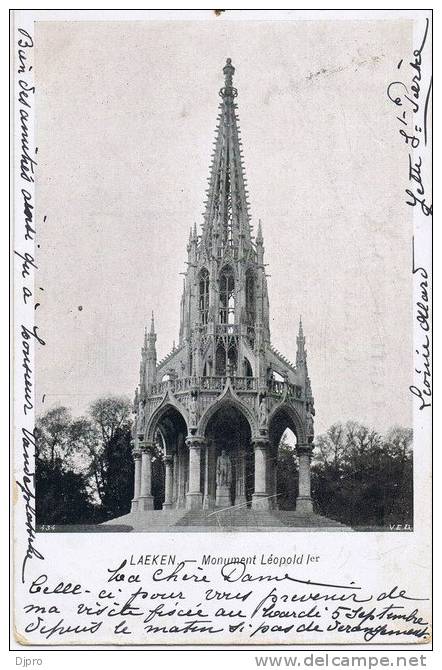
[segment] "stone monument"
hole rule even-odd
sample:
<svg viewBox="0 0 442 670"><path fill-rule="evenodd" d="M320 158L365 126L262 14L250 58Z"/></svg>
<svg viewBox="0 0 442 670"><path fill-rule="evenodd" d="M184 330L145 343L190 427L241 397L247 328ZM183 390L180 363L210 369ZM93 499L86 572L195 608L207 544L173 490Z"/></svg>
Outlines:
<svg viewBox="0 0 442 670"><path fill-rule="evenodd" d="M204 212L199 230L196 220L190 228L179 315L179 334L170 351L161 361L157 360L155 322L152 314L150 329L145 329L134 410L136 414L133 433L134 479L133 511L152 510L154 489L156 493L155 507L167 510L197 510L241 506L261 510L275 510L279 492L276 464L280 457L280 444L285 430L289 428L296 437L300 484L297 508L304 516L312 513L310 476L311 456L314 446L314 400L308 371L306 343L301 320L297 336L294 327L291 333L296 360L291 362L272 345L264 240L261 220L254 227L250 214L237 108L238 90L233 86L234 66L229 58L223 68L224 83L217 96L219 107ZM165 467L151 469L157 449L162 449Z"/></svg>

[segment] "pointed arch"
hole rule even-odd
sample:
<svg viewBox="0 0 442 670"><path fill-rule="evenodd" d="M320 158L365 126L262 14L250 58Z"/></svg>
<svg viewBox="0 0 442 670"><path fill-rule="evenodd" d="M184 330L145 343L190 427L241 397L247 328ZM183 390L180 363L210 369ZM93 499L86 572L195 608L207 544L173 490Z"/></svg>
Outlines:
<svg viewBox="0 0 442 670"><path fill-rule="evenodd" d="M244 357L244 376L249 377L253 377L253 370L250 362L248 358L246 357Z"/></svg>
<svg viewBox="0 0 442 670"><path fill-rule="evenodd" d="M238 359L238 355L236 343L231 342L228 348L227 355L227 363L229 374L233 375L237 374Z"/></svg>
<svg viewBox="0 0 442 670"><path fill-rule="evenodd" d="M290 428L297 438L297 444L305 444L307 441L304 423L300 414L293 404L287 401L283 401L274 407L271 411L268 418L269 434L271 441L278 443L286 429Z"/></svg>
<svg viewBox="0 0 442 670"><path fill-rule="evenodd" d="M255 324L256 314L256 292L255 287L256 281L255 274L252 268L248 268L246 272L245 290L246 306L246 314L247 322L251 325Z"/></svg>
<svg viewBox="0 0 442 670"><path fill-rule="evenodd" d="M224 394L214 403L208 407L201 417L198 427L198 434L205 436L208 424L211 418L222 408L232 406L247 420L250 430L252 436L256 434L257 430L256 420L253 413L248 406L243 403L236 397L229 393L228 394Z"/></svg>
<svg viewBox="0 0 442 670"><path fill-rule="evenodd" d="M200 271L198 277L199 303L198 301L199 309L199 317L201 325L205 325L208 323L209 307L209 286L210 278L209 271L204 266Z"/></svg>
<svg viewBox="0 0 442 670"><path fill-rule="evenodd" d="M226 375L226 353L223 341L219 341L216 349L215 360L215 372L216 376L220 376L222 377Z"/></svg>
<svg viewBox="0 0 442 670"><path fill-rule="evenodd" d="M235 285L235 276L233 268L231 265L227 264L221 269L219 277L219 322L222 324L233 324L235 321L235 302L236 298Z"/></svg>
<svg viewBox="0 0 442 670"><path fill-rule="evenodd" d="M183 407L181 406L168 396L154 412L147 423L145 434L145 438L147 442L153 442L157 430L161 422L165 417L170 416L178 420L185 428L186 435L188 431L188 425L186 413Z"/></svg>

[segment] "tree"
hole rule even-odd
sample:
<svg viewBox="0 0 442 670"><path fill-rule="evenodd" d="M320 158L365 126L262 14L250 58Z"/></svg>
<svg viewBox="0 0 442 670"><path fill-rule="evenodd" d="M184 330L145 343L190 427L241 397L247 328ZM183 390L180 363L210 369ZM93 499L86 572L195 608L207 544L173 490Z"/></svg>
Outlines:
<svg viewBox="0 0 442 670"><path fill-rule="evenodd" d="M75 455L76 445L72 432L72 420L69 410L64 407L54 407L36 420L36 461L35 465L36 499L36 517L38 525L49 524L71 524L92 522L95 517L95 513L88 485L88 476L84 473L78 471Z"/></svg>
<svg viewBox="0 0 442 670"><path fill-rule="evenodd" d="M130 402L124 398L107 397L96 400L90 408L89 416L72 419L69 410L64 407L53 408L37 420L36 480L38 524L91 523L128 513L133 492L133 466L131 453L130 414Z"/></svg>
<svg viewBox="0 0 442 670"><path fill-rule="evenodd" d="M99 476L100 466L100 455L101 451L100 440L100 434L98 430L91 420L85 417L80 417L72 421L70 428L70 438L72 445L72 451L76 457L77 467L93 478L93 483L89 484L100 501L102 497L101 480Z"/></svg>
<svg viewBox="0 0 442 670"><path fill-rule="evenodd" d="M131 454L131 430L130 417L131 405L128 399L123 397L109 396L97 400L90 406L90 414L93 431L88 433L87 440L83 439L83 445L88 451L90 462L90 473L95 483L97 494L102 504L105 515L109 518L127 513L130 509L130 503L133 493L133 464Z"/></svg>
<svg viewBox="0 0 442 670"><path fill-rule="evenodd" d="M345 458L347 444L346 439L345 428L340 422L332 425L324 435L318 436L315 442L315 460L324 467L328 466L333 468L337 473Z"/></svg>
<svg viewBox="0 0 442 670"><path fill-rule="evenodd" d="M70 431L71 417L70 412L65 406L58 406L49 410L42 416L37 419L36 424L36 448L37 456L49 463L51 467L54 467L56 459L63 459L70 454Z"/></svg>
<svg viewBox="0 0 442 670"><path fill-rule="evenodd" d="M390 430L384 438L376 431L356 422L347 422L347 425L335 424L323 435L317 437L312 468L312 491L317 509L320 513L351 525L381 526L390 523L412 523L412 458L411 454L412 430L396 427Z"/></svg>
<svg viewBox="0 0 442 670"><path fill-rule="evenodd" d="M90 414L97 428L101 434L103 444L108 444L114 438L116 430L129 422L131 408L131 404L127 398L115 396L108 396L99 399L92 403L90 407Z"/></svg>
<svg viewBox="0 0 442 670"><path fill-rule="evenodd" d="M56 461L53 467L49 462L39 458L36 461L36 521L39 526L48 525L82 524L95 522L101 520L92 502L88 489L87 479L84 475L63 467L60 460Z"/></svg>
<svg viewBox="0 0 442 670"><path fill-rule="evenodd" d="M385 445L392 457L396 458L402 462L407 462L412 456L412 447L413 433L412 429L400 427L401 426L393 426L387 433L385 440Z"/></svg>
<svg viewBox="0 0 442 670"><path fill-rule="evenodd" d="M284 510L294 509L296 504L296 500L298 493L298 466L294 448L289 443L285 435L283 435L279 443L278 454L277 499L279 509Z"/></svg>
<svg viewBox="0 0 442 670"><path fill-rule="evenodd" d="M134 467L132 459L131 436L129 425L124 425L117 428L104 448L102 461L103 465L101 501L107 515L112 517L124 515L129 512L133 495L133 481Z"/></svg>
<svg viewBox="0 0 442 670"><path fill-rule="evenodd" d="M394 483L395 489L395 495L389 510L389 519L392 522L398 522L399 517L403 517L403 523L413 524L413 452L412 448L413 432L411 429L398 426L394 426L388 432L385 439L385 448L390 460L391 465L390 478Z"/></svg>

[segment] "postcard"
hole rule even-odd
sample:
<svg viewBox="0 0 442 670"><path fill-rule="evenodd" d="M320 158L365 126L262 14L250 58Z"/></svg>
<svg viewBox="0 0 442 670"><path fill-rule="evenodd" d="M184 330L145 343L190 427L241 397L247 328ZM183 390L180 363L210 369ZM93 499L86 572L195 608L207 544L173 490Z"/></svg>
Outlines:
<svg viewBox="0 0 442 670"><path fill-rule="evenodd" d="M431 494L432 420L432 10L296 11L175 10L161 11L15 10L11 20L13 317L13 644L15 649L176 646L262 646L431 649L432 637Z"/></svg>

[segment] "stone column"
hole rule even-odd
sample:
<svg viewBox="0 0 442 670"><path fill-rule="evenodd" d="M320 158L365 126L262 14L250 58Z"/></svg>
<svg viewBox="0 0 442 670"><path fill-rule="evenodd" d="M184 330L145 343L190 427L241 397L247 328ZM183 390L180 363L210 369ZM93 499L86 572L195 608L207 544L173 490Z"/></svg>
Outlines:
<svg viewBox="0 0 442 670"><path fill-rule="evenodd" d="M252 441L254 448L255 471L254 484L254 492L252 498L252 508L257 509L266 510L270 508L270 504L268 494L266 489L267 477L267 457L269 450L269 441L265 438L258 438Z"/></svg>
<svg viewBox="0 0 442 670"><path fill-rule="evenodd" d="M311 457L313 449L313 444L301 444L296 447L296 450L299 461L299 492L296 504L296 512L302 515L313 514L313 506L311 496Z"/></svg>
<svg viewBox="0 0 442 670"><path fill-rule="evenodd" d="M209 468L208 487L208 491L209 503L208 507L211 509L215 509L216 493L216 442L212 439L208 446Z"/></svg>
<svg viewBox="0 0 442 670"><path fill-rule="evenodd" d="M177 507L178 495L178 480L177 476L178 472L178 457L176 453L175 453L173 457L173 501L176 507Z"/></svg>
<svg viewBox="0 0 442 670"><path fill-rule="evenodd" d="M149 444L140 443L141 451L141 478L140 495L138 505L138 510L140 511L153 510L153 497L151 494L151 448Z"/></svg>
<svg viewBox="0 0 442 670"><path fill-rule="evenodd" d="M134 479L134 493L131 505L131 511L133 512L137 511L141 488L141 453L138 449L133 452L134 464L135 464Z"/></svg>
<svg viewBox="0 0 442 670"><path fill-rule="evenodd" d="M269 448L268 458L267 463L267 489L270 496L270 508L276 510L278 509L277 489L277 468L278 448L272 443Z"/></svg>
<svg viewBox="0 0 442 670"><path fill-rule="evenodd" d="M185 507L185 494L184 471L185 464L184 463L185 459L184 446L184 438L181 432L178 437L177 446L177 471L176 475L177 485L177 489L176 508L181 509Z"/></svg>
<svg viewBox="0 0 442 670"><path fill-rule="evenodd" d="M186 455L181 451L179 458L179 508L185 508L185 497L186 493L185 488L185 461Z"/></svg>
<svg viewBox="0 0 442 670"><path fill-rule="evenodd" d="M273 498L273 509L278 510L279 506L277 494L277 484L278 464L277 455L274 458L273 462L272 477L272 484L273 488L272 492L274 497ZM276 453L277 454L277 450Z"/></svg>
<svg viewBox="0 0 442 670"><path fill-rule="evenodd" d="M204 454L204 485L203 506L204 509L209 509L209 446L210 445L206 444Z"/></svg>
<svg viewBox="0 0 442 670"><path fill-rule="evenodd" d="M201 449L205 442L204 438L189 436L186 441L189 448L189 488L186 497L186 505L187 509L202 509L201 476Z"/></svg>
<svg viewBox="0 0 442 670"><path fill-rule="evenodd" d="M173 500L173 463L172 456L168 455L165 458L165 499L163 505L163 509L168 509L172 508Z"/></svg>
<svg viewBox="0 0 442 670"><path fill-rule="evenodd" d="M245 486L245 456L244 451L240 450L238 454L237 462L236 467L236 482L235 501L235 505L243 505L246 503Z"/></svg>

